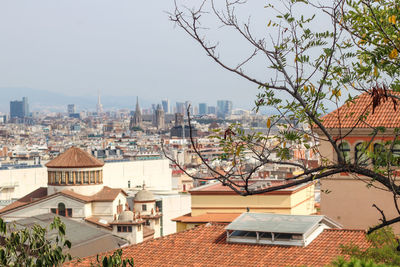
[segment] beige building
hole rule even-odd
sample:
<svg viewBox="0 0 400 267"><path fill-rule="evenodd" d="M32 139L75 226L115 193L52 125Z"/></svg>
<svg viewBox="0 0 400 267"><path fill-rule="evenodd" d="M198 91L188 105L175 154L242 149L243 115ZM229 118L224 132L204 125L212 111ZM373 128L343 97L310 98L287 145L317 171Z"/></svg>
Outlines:
<svg viewBox="0 0 400 267"><path fill-rule="evenodd" d="M325 215L342 224L345 228L360 229L366 229L379 223L380 214L373 204L384 210L387 220L398 216L394 205L393 194L384 190L380 183L372 182L370 178L357 176L346 173L341 173L328 178L321 179L321 186L322 192L328 191L329 193L321 193L321 214ZM371 99L370 94L364 93L357 98L354 103L343 106L322 118L325 126L335 138L345 135L341 148L347 160L353 163L356 158L362 157L360 148L363 142L371 139L372 127L384 126L386 131L377 135L370 147L372 149L377 146L388 140L393 140L394 133L393 132L395 127L400 127L400 113L394 111L392 101L387 101L383 103L372 112ZM337 155L329 142L321 141L320 147L321 155L332 162L337 162ZM366 120L356 123L362 112L370 112ZM394 223L393 227L396 233L400 233L400 225ZM369 160L365 164L372 164ZM356 128L351 130L355 124ZM324 135L319 131L320 136ZM395 150L400 148L395 146Z"/></svg>
<svg viewBox="0 0 400 267"><path fill-rule="evenodd" d="M209 222L230 222L242 213L247 211L259 213L269 213L299 215L309 215L315 213L314 183L308 183L272 192L242 197L228 187L224 186L220 183L214 183L205 185L191 190L192 213L174 219L177 223L177 231L181 231L187 229ZM286 182L278 180L261 180L254 183L260 186L275 186Z"/></svg>

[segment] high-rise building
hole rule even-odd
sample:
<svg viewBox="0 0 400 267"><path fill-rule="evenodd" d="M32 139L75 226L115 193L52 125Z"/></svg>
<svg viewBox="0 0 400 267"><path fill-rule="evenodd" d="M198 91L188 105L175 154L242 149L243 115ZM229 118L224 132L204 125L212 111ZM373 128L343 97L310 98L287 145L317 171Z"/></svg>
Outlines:
<svg viewBox="0 0 400 267"><path fill-rule="evenodd" d="M232 101L226 100L218 100L217 103L217 116L221 118L225 118L227 116L231 115L232 111Z"/></svg>
<svg viewBox="0 0 400 267"><path fill-rule="evenodd" d="M214 106L208 106L207 110L208 112L206 113L211 114L216 114L216 107Z"/></svg>
<svg viewBox="0 0 400 267"><path fill-rule="evenodd" d="M207 106L207 104L205 103L199 103L199 115L204 115L208 113Z"/></svg>
<svg viewBox="0 0 400 267"><path fill-rule="evenodd" d="M13 118L25 118L29 116L29 109L28 98L23 96L22 101L14 100L16 101L10 101L10 117Z"/></svg>
<svg viewBox="0 0 400 267"><path fill-rule="evenodd" d="M185 103L181 102L176 102L176 113L186 114L185 107Z"/></svg>
<svg viewBox="0 0 400 267"><path fill-rule="evenodd" d="M170 113L171 113L170 108L170 103L168 99L164 99L163 101L162 99L162 107L163 109L165 114Z"/></svg>
<svg viewBox="0 0 400 267"><path fill-rule="evenodd" d="M184 120L183 115L182 113L175 113L175 126L182 126L184 124Z"/></svg>
<svg viewBox="0 0 400 267"><path fill-rule="evenodd" d="M68 114L72 114L77 112L76 111L75 104L68 104L67 108Z"/></svg>

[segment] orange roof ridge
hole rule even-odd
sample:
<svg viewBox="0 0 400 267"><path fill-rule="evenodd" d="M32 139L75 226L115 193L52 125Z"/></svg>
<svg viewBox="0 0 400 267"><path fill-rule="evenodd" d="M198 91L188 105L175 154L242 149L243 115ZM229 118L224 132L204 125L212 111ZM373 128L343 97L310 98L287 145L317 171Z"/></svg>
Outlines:
<svg viewBox="0 0 400 267"><path fill-rule="evenodd" d="M45 163L46 167L51 168L83 168L101 167L105 164L82 149L75 147L71 147L63 153L58 156L46 164Z"/></svg>
<svg viewBox="0 0 400 267"><path fill-rule="evenodd" d="M356 124L356 128L366 128L382 126L388 128L400 127L400 112L394 110L394 105L390 98L376 107L372 115L372 100L370 92L364 92L364 93L355 97L353 102L346 103L337 109L329 113L321 118L323 125L327 128L353 128ZM361 121L358 119L367 112L369 113L365 120ZM400 96L400 92L388 91L388 94Z"/></svg>

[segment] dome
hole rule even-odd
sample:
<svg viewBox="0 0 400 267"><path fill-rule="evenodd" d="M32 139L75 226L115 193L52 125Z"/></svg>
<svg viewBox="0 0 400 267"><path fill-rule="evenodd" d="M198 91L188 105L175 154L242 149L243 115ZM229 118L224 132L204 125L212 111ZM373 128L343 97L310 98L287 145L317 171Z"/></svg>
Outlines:
<svg viewBox="0 0 400 267"><path fill-rule="evenodd" d="M142 189L135 195L134 200L135 202L146 201L155 201L155 199L153 193L145 189Z"/></svg>
<svg viewBox="0 0 400 267"><path fill-rule="evenodd" d="M51 168L86 168L103 167L104 163L81 149L76 147L71 147L63 153L58 156L46 164L46 167Z"/></svg>
<svg viewBox="0 0 400 267"><path fill-rule="evenodd" d="M122 212L121 212L118 217L118 221L133 221L133 217L134 215L132 211L127 210Z"/></svg>

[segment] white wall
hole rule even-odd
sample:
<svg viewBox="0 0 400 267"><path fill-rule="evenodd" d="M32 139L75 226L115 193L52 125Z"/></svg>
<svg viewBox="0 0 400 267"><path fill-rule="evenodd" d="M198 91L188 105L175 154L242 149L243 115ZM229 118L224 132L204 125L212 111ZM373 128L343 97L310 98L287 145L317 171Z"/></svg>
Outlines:
<svg viewBox="0 0 400 267"><path fill-rule="evenodd" d="M183 215L191 212L191 198L190 194L179 194L181 195L161 196L162 200L162 212L163 234L164 236L169 234L176 233L176 222L170 220Z"/></svg>
<svg viewBox="0 0 400 267"><path fill-rule="evenodd" d="M3 188L0 192L0 200L5 200L18 199L30 193L40 187L47 187L47 167L42 167L40 168L12 169L10 170L0 170L0 188ZM15 188L6 188L11 185L15 185Z"/></svg>
<svg viewBox="0 0 400 267"><path fill-rule="evenodd" d="M103 185L115 188L128 188L128 181L130 181L130 187L133 188L140 186L145 182L147 188L153 190L171 190L172 186L172 172L169 166L169 160L165 159L161 159L159 160L146 160L136 161L116 162L106 163L103 168Z"/></svg>

